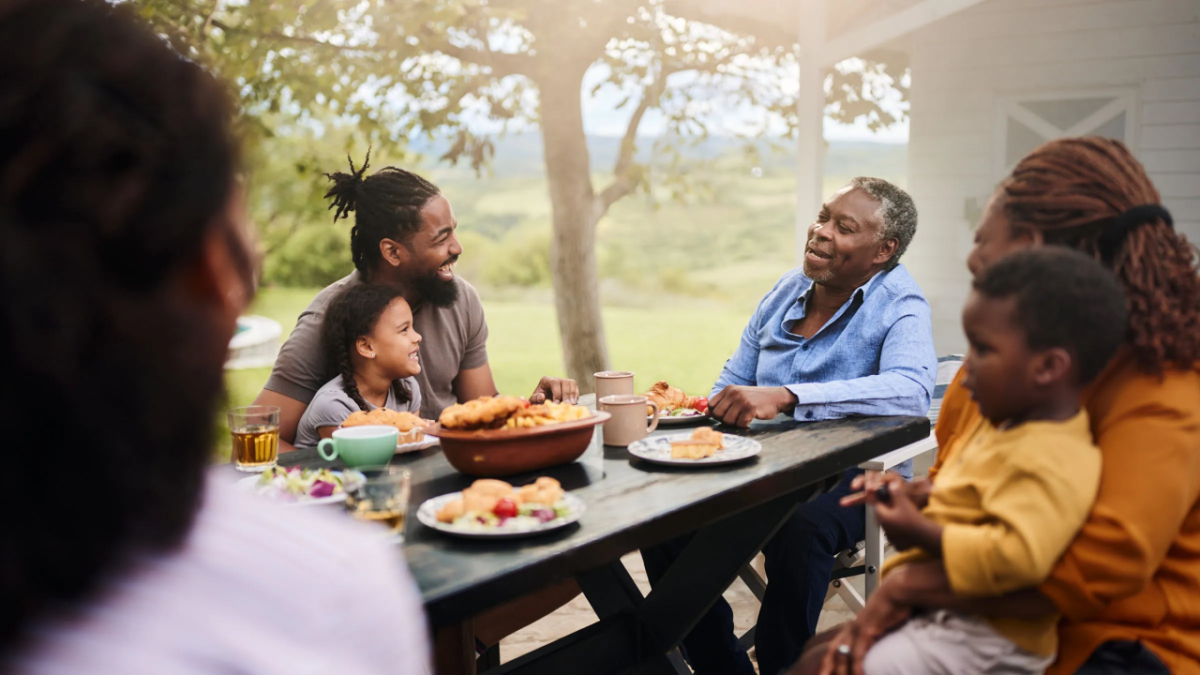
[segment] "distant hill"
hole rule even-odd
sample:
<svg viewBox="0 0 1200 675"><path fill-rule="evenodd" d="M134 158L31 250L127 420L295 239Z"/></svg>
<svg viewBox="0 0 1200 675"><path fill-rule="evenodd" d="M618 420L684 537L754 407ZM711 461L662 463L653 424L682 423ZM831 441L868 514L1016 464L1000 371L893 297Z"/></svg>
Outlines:
<svg viewBox="0 0 1200 675"><path fill-rule="evenodd" d="M906 171L907 145L868 142L831 141L828 145L825 161L826 176L845 177L860 175L874 175L902 182ZM540 134L530 133L495 138L496 149L492 170L510 177L540 177L544 175L543 152ZM741 156L748 141L725 137L711 137L683 150L685 157L703 159ZM785 139L779 143L757 142L762 168L794 172L797 163L791 141ZM621 142L618 137L590 136L588 142L593 170L597 172L610 172ZM421 139L410 143L410 149L424 156L423 164L432 168L449 146L449 141ZM654 139L645 138L640 141L639 155L643 162L649 158Z"/></svg>

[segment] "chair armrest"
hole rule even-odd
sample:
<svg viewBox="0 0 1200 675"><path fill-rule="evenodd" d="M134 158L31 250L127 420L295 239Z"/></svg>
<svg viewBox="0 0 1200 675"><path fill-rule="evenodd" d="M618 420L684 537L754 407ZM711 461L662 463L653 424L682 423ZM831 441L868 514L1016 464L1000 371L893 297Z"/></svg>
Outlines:
<svg viewBox="0 0 1200 675"><path fill-rule="evenodd" d="M860 469L882 471L887 470L903 462L930 451L938 449L937 442L932 430L928 437L870 460L859 465Z"/></svg>

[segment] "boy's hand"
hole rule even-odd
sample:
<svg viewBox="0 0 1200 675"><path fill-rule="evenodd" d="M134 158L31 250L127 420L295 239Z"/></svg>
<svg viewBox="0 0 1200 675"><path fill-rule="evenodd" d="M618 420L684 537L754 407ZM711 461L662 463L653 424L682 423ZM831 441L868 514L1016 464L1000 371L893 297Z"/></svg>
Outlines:
<svg viewBox="0 0 1200 675"><path fill-rule="evenodd" d="M932 555L941 557L941 527L923 516L913 497L914 486L897 474L889 472L880 473L870 472L854 479L851 486L865 488L862 492L849 495L840 501L843 506L866 504L874 507L877 520L896 549L901 551L916 547L923 548ZM918 485L917 494L923 494L927 502L927 493Z"/></svg>
<svg viewBox="0 0 1200 675"><path fill-rule="evenodd" d="M866 503L875 507L876 518L890 541L896 549L902 551L915 547L920 547L932 551L926 544L929 542L926 526L934 524L922 515L905 489L890 493L886 501L882 500L878 491L866 492ZM937 547L940 552L940 527Z"/></svg>
<svg viewBox="0 0 1200 675"><path fill-rule="evenodd" d="M867 471L853 480L850 487L857 492L853 493L842 498L840 502L842 506L848 507L866 503L866 497L865 492L876 492L886 483L888 493L894 493L899 490L905 491L918 509L923 509L928 503L929 497L932 491L932 483L928 478L924 478L911 481L905 481L897 474L890 472Z"/></svg>

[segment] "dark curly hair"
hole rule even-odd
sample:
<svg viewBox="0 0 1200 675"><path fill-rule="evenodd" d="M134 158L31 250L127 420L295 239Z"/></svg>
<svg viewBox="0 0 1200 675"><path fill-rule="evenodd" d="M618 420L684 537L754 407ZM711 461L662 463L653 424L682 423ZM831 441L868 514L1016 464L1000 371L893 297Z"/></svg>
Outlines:
<svg viewBox="0 0 1200 675"><path fill-rule="evenodd" d="M354 377L351 355L359 338L371 333L382 314L393 300L403 297L403 289L397 286L384 284L352 284L340 291L326 309L321 328L321 341L330 380L338 375L342 377L343 389L358 406L360 410L367 411L369 407L361 395ZM409 403L412 399L405 383L398 379L391 384L397 403Z"/></svg>
<svg viewBox="0 0 1200 675"><path fill-rule="evenodd" d="M1161 218L1151 217L1127 232L1112 250L1101 250L1119 215L1137 207L1159 204L1160 196L1142 166L1121 141L1098 137L1060 139L1044 144L1022 159L1000 188L1005 198L1004 209L1014 227L1039 231L1047 243L1072 247L1107 263L1124 287L1130 316L1127 340L1140 367L1147 373L1160 373L1166 367L1189 368L1200 359L1200 280L1194 247Z"/></svg>
<svg viewBox="0 0 1200 675"><path fill-rule="evenodd" d="M200 503L229 338L210 318L211 309L181 301L182 276L200 257L204 240L219 227L249 282L249 258L238 229L225 217L239 160L237 145L230 132L231 108L226 91L200 66L178 57L125 7L98 0L10 0L0 4L0 354L0 423L8 449L5 468L13 478L0 491L0 528L8 542L0 550L0 655L17 649L29 626L51 609L86 599L105 577L121 573L133 557L169 551L184 542Z"/></svg>
<svg viewBox="0 0 1200 675"><path fill-rule="evenodd" d="M1109 270L1082 252L1056 246L1022 250L1008 255L987 268L973 283L973 289L987 297L997 299L1014 298L1016 303L1016 320L1030 348L1038 351L1057 347L1067 350L1076 363L1080 385L1087 385L1098 376L1124 340L1128 316L1122 287Z"/></svg>
<svg viewBox="0 0 1200 675"><path fill-rule="evenodd" d="M414 173L394 167L387 167L364 179L370 156L369 150L361 168L356 169L352 159L348 158L350 173L339 172L325 175L334 183L324 197L332 200L329 208L335 210L334 220L349 216L349 212L356 212L355 223L351 231L351 248L353 263L360 273L369 278L371 270L381 261L379 242L387 237L407 245L422 226L421 211L432 198L440 194L440 190L430 182Z"/></svg>

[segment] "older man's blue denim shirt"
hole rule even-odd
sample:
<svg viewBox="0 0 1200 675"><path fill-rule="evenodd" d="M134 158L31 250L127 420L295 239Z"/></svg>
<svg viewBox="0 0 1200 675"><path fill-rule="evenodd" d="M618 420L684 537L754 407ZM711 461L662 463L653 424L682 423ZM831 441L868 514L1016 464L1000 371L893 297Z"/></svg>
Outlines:
<svg viewBox="0 0 1200 675"><path fill-rule="evenodd" d="M927 415L937 374L937 359L933 341L930 308L918 285L902 264L891 270L878 273L859 289L810 340L793 334L789 330L805 316L812 282L799 268L784 275L760 303L743 334L738 348L727 362L711 394L731 385L786 387L798 398L794 416L802 422L854 416Z"/></svg>

